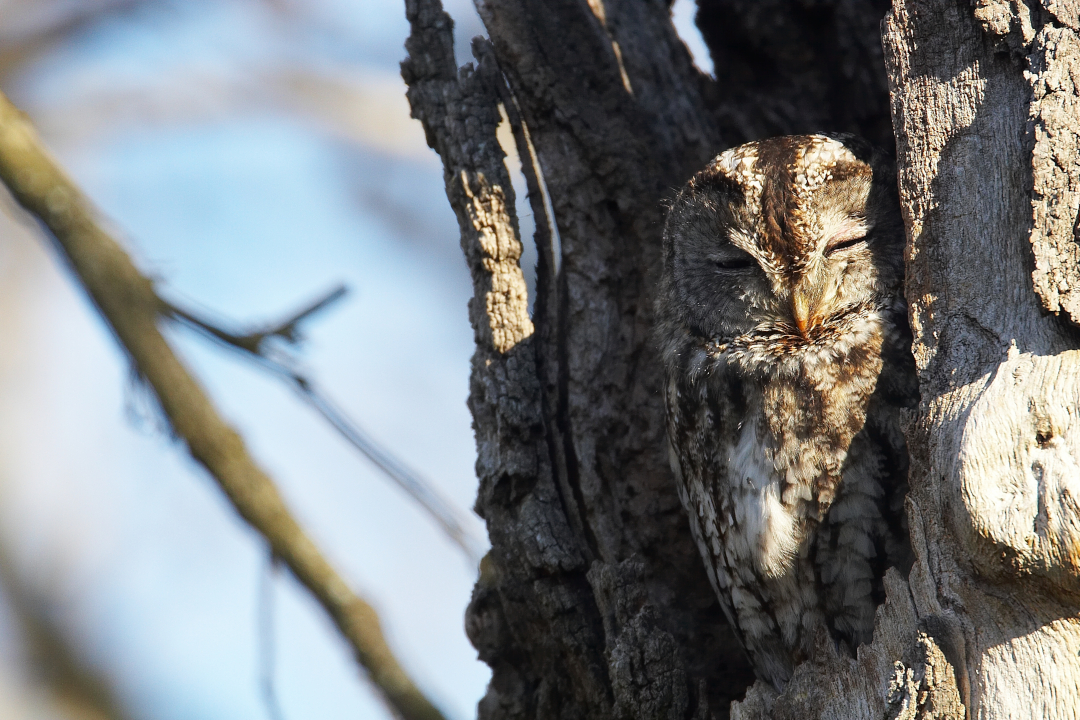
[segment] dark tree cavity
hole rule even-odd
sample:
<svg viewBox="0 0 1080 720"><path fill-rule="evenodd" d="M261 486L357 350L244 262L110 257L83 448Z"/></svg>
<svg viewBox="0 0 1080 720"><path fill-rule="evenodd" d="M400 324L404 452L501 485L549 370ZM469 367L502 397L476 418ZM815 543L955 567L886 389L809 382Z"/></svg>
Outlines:
<svg viewBox="0 0 1080 720"><path fill-rule="evenodd" d="M407 0L412 31L403 68L412 108L444 162L448 196L460 220L463 247L477 291L469 311L477 339L470 398L478 445L479 513L486 519L492 543L466 620L469 636L495 674L479 712L481 718L722 718L754 679L746 660L724 621L676 494L663 437L662 376L652 330L665 198L724 148L769 135L824 130L858 132L892 151L887 88L878 29L887 2L703 1L698 18L719 70L717 81L699 73L673 27L667 3L645 0L486 0L478 5L491 41L474 41L475 66L454 67L451 22L437 0ZM501 103L513 126L537 222L538 276L534 315L528 318L518 260L521 250L513 193L495 133Z"/></svg>
<svg viewBox="0 0 1080 720"><path fill-rule="evenodd" d="M732 145L759 137L825 131L857 133L891 154L894 144L879 26L891 3L887 0L832 0L824 2L781 0L699 0L696 21L713 57L716 79L708 93L726 142Z"/></svg>

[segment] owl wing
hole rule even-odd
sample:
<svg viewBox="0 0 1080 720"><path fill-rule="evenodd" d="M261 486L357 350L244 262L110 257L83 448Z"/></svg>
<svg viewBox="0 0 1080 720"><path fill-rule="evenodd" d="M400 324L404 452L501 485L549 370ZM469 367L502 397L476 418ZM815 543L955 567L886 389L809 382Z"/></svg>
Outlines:
<svg viewBox="0 0 1080 720"><path fill-rule="evenodd" d="M722 367L714 367L707 382L687 380L695 376L674 372L668 383L665 396L670 461L680 499L688 515L692 535L704 561L708 576L726 618L759 676L768 680L778 687L790 677L794 663L773 613L774 601L752 565L737 566L724 548L724 534L732 528L734 513L730 493L721 491L728 483L725 438L732 439L741 428L742 380ZM716 387L724 388L726 392L717 393Z"/></svg>
<svg viewBox="0 0 1080 720"><path fill-rule="evenodd" d="M676 481L676 488L681 502L689 518L691 533L704 561L710 582L730 624L738 632L738 622L729 600L729 583L718 578L716 560L720 550L720 539L714 511L706 512L707 507L712 507L711 499L706 498L706 483L704 467L710 464L707 455L715 451L713 439L716 428L709 426L707 414L701 411L707 406L702 387L689 387L673 374L667 385L665 399L669 461Z"/></svg>

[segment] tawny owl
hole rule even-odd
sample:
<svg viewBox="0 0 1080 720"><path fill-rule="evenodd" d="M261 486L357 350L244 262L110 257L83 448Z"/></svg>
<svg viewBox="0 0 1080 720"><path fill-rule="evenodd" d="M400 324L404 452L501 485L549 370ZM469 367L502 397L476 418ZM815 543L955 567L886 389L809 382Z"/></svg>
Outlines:
<svg viewBox="0 0 1080 720"><path fill-rule="evenodd" d="M814 135L773 138L725 151L681 190L670 208L665 229L665 261L658 302L658 333L667 377L666 402L671 461L692 530L725 613L748 654L758 676L780 688L824 636L851 650L872 638L875 607L883 600L882 580L886 567L911 563L902 499L906 491L907 453L899 425L899 408L915 404L918 392L903 294L903 234L894 174L882 157L853 136Z"/></svg>

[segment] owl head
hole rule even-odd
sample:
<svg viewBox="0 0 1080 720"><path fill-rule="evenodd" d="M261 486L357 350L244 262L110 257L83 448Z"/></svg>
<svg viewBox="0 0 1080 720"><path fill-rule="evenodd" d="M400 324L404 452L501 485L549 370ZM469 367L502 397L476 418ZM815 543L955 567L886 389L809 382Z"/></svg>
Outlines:
<svg viewBox="0 0 1080 720"><path fill-rule="evenodd" d="M671 204L665 229L665 265L661 298L662 314L694 335L723 341L764 332L790 352L832 341L850 319L870 308L900 299L903 279L903 229L898 207L895 175L882 156L854 136L805 135L771 138L727 150L688 182Z"/></svg>

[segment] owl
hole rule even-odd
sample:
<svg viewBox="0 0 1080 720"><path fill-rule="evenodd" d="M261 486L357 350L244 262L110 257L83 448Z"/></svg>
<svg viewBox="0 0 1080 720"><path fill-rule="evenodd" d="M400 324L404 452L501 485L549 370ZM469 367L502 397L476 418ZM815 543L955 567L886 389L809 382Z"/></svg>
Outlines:
<svg viewBox="0 0 1080 720"><path fill-rule="evenodd" d="M903 287L903 232L894 173L883 156L852 135L776 137L727 150L689 181L669 206L664 233L664 263L657 304L657 333L666 375L665 398L670 455L680 497L720 604L760 678L781 689L799 662L810 658L824 637L850 652L872 638L875 607L884 600L882 578L888 566L910 567L910 549L903 507L909 459L899 423L900 409L917 404L918 394Z"/></svg>

